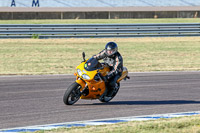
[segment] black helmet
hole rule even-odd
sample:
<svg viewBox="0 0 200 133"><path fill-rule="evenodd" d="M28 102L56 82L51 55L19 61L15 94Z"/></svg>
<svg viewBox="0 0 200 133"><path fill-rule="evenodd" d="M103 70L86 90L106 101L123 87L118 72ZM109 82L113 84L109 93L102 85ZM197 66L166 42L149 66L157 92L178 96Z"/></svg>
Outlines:
<svg viewBox="0 0 200 133"><path fill-rule="evenodd" d="M105 47L106 52L107 56L111 56L115 54L118 50L118 47L116 43L114 42L108 42Z"/></svg>

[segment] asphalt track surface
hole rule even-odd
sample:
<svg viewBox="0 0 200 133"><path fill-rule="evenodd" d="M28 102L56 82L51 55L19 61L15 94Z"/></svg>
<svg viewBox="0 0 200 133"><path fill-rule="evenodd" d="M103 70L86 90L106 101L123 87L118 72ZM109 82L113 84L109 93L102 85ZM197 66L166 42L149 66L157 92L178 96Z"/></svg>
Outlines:
<svg viewBox="0 0 200 133"><path fill-rule="evenodd" d="M199 111L200 109L200 72L154 72L150 73L130 73L129 75L132 79L121 82L121 87L116 97L110 103L102 103L97 100L79 100L75 105L67 106L62 102L63 95L67 87L74 82L75 77L72 75L56 75L34 76L0 76L0 129L29 126L32 125L39 125L56 123L77 121L99 119L119 117L133 116L157 114L172 113L180 112Z"/></svg>

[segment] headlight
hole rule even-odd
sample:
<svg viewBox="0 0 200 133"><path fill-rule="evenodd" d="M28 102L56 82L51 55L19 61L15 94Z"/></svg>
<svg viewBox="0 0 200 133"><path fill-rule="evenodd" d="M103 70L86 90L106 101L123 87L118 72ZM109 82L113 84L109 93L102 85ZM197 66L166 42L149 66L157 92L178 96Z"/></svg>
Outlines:
<svg viewBox="0 0 200 133"><path fill-rule="evenodd" d="M89 80L90 78L88 75L84 74L82 76L83 79Z"/></svg>
<svg viewBox="0 0 200 133"><path fill-rule="evenodd" d="M80 77L82 75L82 71L79 69L77 69L77 72Z"/></svg>

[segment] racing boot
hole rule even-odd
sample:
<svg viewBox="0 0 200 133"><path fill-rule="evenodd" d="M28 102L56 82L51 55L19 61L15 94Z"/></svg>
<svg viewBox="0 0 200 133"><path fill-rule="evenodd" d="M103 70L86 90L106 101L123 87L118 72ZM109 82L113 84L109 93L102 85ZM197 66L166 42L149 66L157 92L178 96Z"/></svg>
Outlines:
<svg viewBox="0 0 200 133"><path fill-rule="evenodd" d="M107 95L105 96L112 97L113 95L114 89L112 88L111 87L108 91Z"/></svg>
<svg viewBox="0 0 200 133"><path fill-rule="evenodd" d="M119 87L117 83L116 82L114 87L110 87L107 94L108 97L112 97L115 92L119 89Z"/></svg>

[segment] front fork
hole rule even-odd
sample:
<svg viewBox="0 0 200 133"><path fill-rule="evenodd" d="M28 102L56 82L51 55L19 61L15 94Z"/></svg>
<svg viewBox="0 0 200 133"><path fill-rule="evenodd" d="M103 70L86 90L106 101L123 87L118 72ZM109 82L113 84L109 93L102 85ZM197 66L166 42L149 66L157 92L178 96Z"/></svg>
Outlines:
<svg viewBox="0 0 200 133"><path fill-rule="evenodd" d="M80 95L86 95L88 94L85 94L85 90L88 89L87 84L85 81L78 77L77 76L76 83L77 83L81 86L80 93ZM89 93L89 92L88 91L88 93Z"/></svg>
<svg viewBox="0 0 200 133"><path fill-rule="evenodd" d="M80 86L81 84L81 90L85 88L86 84L82 79L78 78L77 80L76 78L76 84L77 82Z"/></svg>

